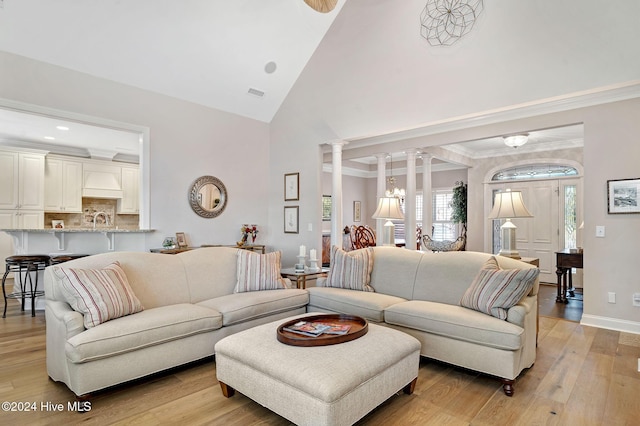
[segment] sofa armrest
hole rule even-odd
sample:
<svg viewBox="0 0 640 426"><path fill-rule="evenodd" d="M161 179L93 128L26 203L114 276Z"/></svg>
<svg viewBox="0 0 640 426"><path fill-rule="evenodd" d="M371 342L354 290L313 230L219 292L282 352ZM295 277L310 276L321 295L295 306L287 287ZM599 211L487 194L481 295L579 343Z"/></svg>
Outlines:
<svg viewBox="0 0 640 426"><path fill-rule="evenodd" d="M74 311L68 303L59 301L49 300L48 299L46 308L48 313L50 314L50 318L55 319L59 326L64 328L66 336L66 340L84 331L85 329L83 321L83 316L81 313Z"/></svg>
<svg viewBox="0 0 640 426"><path fill-rule="evenodd" d="M517 304L511 308L507 312L507 321L523 328L525 327L525 318L532 310L536 312L537 296L526 296Z"/></svg>

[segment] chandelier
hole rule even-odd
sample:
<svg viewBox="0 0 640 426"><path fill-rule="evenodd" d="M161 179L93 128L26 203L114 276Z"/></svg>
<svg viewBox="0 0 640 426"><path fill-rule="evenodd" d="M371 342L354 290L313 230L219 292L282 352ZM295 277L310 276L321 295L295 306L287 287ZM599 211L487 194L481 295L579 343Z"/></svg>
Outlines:
<svg viewBox="0 0 640 426"><path fill-rule="evenodd" d="M385 193L386 197L394 197L398 198L403 202L405 197L406 193L405 188L398 188L396 185L396 180L393 174L393 161L392 154L390 154L390 175L387 179L387 183L389 187Z"/></svg>

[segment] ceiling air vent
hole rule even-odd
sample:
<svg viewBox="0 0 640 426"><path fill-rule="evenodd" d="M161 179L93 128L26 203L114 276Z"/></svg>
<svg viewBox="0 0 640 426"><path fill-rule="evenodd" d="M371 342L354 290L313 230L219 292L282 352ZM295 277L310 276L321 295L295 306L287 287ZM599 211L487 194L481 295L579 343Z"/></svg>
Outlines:
<svg viewBox="0 0 640 426"><path fill-rule="evenodd" d="M249 88L248 93L255 96L260 97L260 98L264 96L265 92L262 91L254 88Z"/></svg>

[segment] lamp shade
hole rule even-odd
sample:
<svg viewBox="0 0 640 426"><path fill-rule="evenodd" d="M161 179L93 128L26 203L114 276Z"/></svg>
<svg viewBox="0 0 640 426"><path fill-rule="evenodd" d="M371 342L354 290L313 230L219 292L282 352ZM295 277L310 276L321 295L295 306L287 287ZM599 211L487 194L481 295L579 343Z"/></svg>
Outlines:
<svg viewBox="0 0 640 426"><path fill-rule="evenodd" d="M512 191L508 190L505 192L500 192L495 195L493 208L488 217L490 219L505 219L516 218L533 217L524 204L521 191Z"/></svg>
<svg viewBox="0 0 640 426"><path fill-rule="evenodd" d="M398 220L404 219L404 216L401 210L400 205L400 200L395 197L380 197L379 202L377 209L372 216L373 219L377 219Z"/></svg>

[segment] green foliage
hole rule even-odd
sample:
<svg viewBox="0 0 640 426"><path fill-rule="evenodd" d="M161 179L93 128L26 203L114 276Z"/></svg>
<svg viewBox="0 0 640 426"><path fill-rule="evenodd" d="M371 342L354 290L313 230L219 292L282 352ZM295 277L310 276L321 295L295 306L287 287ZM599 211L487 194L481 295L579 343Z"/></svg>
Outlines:
<svg viewBox="0 0 640 426"><path fill-rule="evenodd" d="M453 189L453 196L450 203L450 207L452 208L452 214L451 219L454 223L458 223L462 224L463 235L466 235L467 213L467 185L461 181L457 181Z"/></svg>

